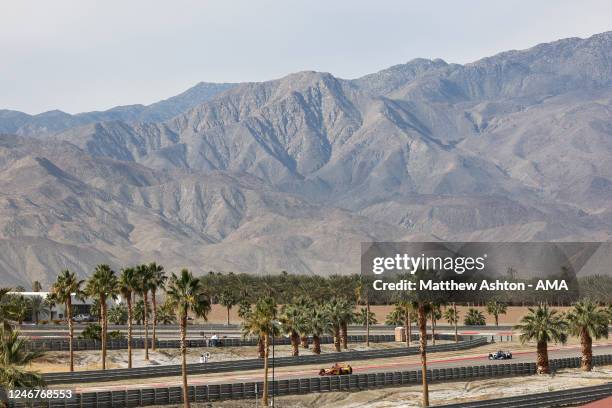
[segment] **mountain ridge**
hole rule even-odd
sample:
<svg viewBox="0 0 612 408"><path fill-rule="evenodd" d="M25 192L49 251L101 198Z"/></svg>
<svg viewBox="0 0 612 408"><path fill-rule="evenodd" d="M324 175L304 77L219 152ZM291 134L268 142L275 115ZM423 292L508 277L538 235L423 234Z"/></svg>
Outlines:
<svg viewBox="0 0 612 408"><path fill-rule="evenodd" d="M359 243L365 241L433 240L530 241L555 240L610 240L612 222L612 31L584 39L566 39L520 51L509 51L463 65L419 58L357 79L340 79L327 72L303 71L270 81L234 84L209 96L196 95L183 104L170 102L177 113L147 121L106 120L83 123L57 131L0 136L0 274L23 284L35 279L45 282L61 268L69 267L85 277L102 258L116 268L155 259L171 268L190 267L201 273L208 270L260 273L347 273L359 270Z"/></svg>

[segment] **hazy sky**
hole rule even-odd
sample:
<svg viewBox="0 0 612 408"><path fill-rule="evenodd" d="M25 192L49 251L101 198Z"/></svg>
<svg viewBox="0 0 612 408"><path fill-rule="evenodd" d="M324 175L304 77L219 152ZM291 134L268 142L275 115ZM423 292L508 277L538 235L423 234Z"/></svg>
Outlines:
<svg viewBox="0 0 612 408"><path fill-rule="evenodd" d="M326 71L345 78L357 77L416 57L441 58L450 62L464 63L508 49L519 49L565 37L586 36L612 29L612 2L608 0L577 1L549 0L502 1L484 0L411 1L403 0L305 0L191 0L99 0L0 0L0 107L34 113L58 108L71 113L105 109L120 104L149 103L177 94L200 81L219 82L258 81L276 78L300 70Z"/></svg>

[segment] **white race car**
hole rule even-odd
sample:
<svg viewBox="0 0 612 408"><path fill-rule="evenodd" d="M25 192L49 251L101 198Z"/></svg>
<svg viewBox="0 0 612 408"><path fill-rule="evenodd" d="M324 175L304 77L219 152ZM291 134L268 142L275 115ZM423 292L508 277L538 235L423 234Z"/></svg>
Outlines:
<svg viewBox="0 0 612 408"><path fill-rule="evenodd" d="M500 350L495 352L488 355L489 360L501 360L512 359L512 353L508 351L504 351Z"/></svg>

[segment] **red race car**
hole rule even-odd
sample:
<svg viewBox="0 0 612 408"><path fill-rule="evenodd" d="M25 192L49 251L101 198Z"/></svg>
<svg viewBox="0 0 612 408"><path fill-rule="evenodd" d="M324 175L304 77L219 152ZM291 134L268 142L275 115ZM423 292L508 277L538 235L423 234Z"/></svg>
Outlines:
<svg viewBox="0 0 612 408"><path fill-rule="evenodd" d="M341 365L337 363L330 368L328 369L323 368L319 371L319 375L321 376L332 375L347 375L352 374L353 370L351 366L347 364L345 365Z"/></svg>

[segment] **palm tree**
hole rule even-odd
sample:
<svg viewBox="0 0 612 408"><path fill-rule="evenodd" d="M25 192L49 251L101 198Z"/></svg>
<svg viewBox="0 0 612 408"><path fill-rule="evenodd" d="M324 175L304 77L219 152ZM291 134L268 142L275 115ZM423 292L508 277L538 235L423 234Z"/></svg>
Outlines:
<svg viewBox="0 0 612 408"><path fill-rule="evenodd" d="M325 305L325 311L328 317L330 323L329 327L329 331L333 338L335 350L340 353L341 349L341 327L343 316L342 303L339 299L334 297Z"/></svg>
<svg viewBox="0 0 612 408"><path fill-rule="evenodd" d="M230 324L230 314L232 307L236 305L238 301L236 297L232 291L226 288L219 297L219 303L226 308L227 312L227 326L231 325Z"/></svg>
<svg viewBox="0 0 612 408"><path fill-rule="evenodd" d="M313 307L307 315L307 321L309 326L309 330L312 335L313 347L313 353L317 355L321 353L321 349L320 336L330 331L331 323L329 317L326 313L324 307Z"/></svg>
<svg viewBox="0 0 612 408"><path fill-rule="evenodd" d="M432 345L436 344L435 332L437 323L438 320L441 319L442 315L439 303L432 303L431 305L430 312L429 314L431 318L432 340Z"/></svg>
<svg viewBox="0 0 612 408"><path fill-rule="evenodd" d="M251 336L257 334L258 342L257 341L258 351L258 357L264 360L265 356L265 347L263 333L256 333L250 329L249 322L252 322L254 312L250 304L247 310L246 303L241 303L241 311L238 312L241 314L243 330L243 337Z"/></svg>
<svg viewBox="0 0 612 408"><path fill-rule="evenodd" d="M300 310L294 305L290 304L288 305L284 305L281 312L280 320L283 332L289 335L292 349L292 356L296 357L299 356L299 347L300 337L296 327L300 325Z"/></svg>
<svg viewBox="0 0 612 408"><path fill-rule="evenodd" d="M342 343L342 348L346 350L348 347L348 325L354 321L354 303L346 298L341 298L340 307L341 311L340 318L341 339Z"/></svg>
<svg viewBox="0 0 612 408"><path fill-rule="evenodd" d="M459 318L459 316L456 308L456 304L457 303L453 302L452 308L448 308L444 313L444 317L449 324L454 326L455 336L455 341L457 344L458 340L458 333L457 326Z"/></svg>
<svg viewBox="0 0 612 408"><path fill-rule="evenodd" d="M160 306L158 306L157 316L158 318L158 322L164 325L175 324L176 322L176 318L174 314L174 310L172 309L172 305L167 300Z"/></svg>
<svg viewBox="0 0 612 408"><path fill-rule="evenodd" d="M91 303L90 310L90 315L91 317L96 319L99 325L101 326L102 310L102 308L98 298L94 298Z"/></svg>
<svg viewBox="0 0 612 408"><path fill-rule="evenodd" d="M375 313L371 311L368 311L366 307L361 307L359 311L355 313L354 318L354 323L367 327L368 324L376 325L378 322Z"/></svg>
<svg viewBox="0 0 612 408"><path fill-rule="evenodd" d="M419 342L422 371L422 399L423 397L422 406L425 407L429 407L429 400L427 375L427 358L426 354L427 338L427 317L431 310L431 306L430 302L420 301L414 303L413 306L417 311L417 319L419 330Z"/></svg>
<svg viewBox="0 0 612 408"><path fill-rule="evenodd" d="M8 389L21 388L28 388L44 386L44 382L39 374L35 372L24 370L23 367L29 364L34 360L43 354L39 352L26 351L26 341L20 337L19 332L11 330L10 326L0 326L0 388Z"/></svg>
<svg viewBox="0 0 612 408"><path fill-rule="evenodd" d="M580 337L582 349L582 353L581 366L584 371L592 371L592 342L593 338L598 339L603 337L608 338L608 317L605 311L598 308L596 304L589 300L581 300L575 304L573 309L566 316L569 327L569 334Z"/></svg>
<svg viewBox="0 0 612 408"><path fill-rule="evenodd" d="M32 283L32 291L35 292L40 292L42 291L42 287L41 283L37 280L34 280Z"/></svg>
<svg viewBox="0 0 612 408"><path fill-rule="evenodd" d="M43 305L48 315L48 319L46 320L51 320L52 318L52 310L56 303L52 298L51 296L47 296L43 301Z"/></svg>
<svg viewBox="0 0 612 408"><path fill-rule="evenodd" d="M153 352L156 350L156 346L157 308L157 304L156 295L159 288L163 289L167 278L164 271L164 267L153 262L149 264L149 269L152 275L150 288L151 292L152 300L153 324L152 345Z"/></svg>
<svg viewBox="0 0 612 408"><path fill-rule="evenodd" d="M249 300L243 299L239 304L238 315L243 321L247 317L251 310L251 304Z"/></svg>
<svg viewBox="0 0 612 408"><path fill-rule="evenodd" d="M14 313L12 305L10 301L10 298L8 294L11 290L11 288L0 288L0 323L4 324L5 322L10 320L14 320Z"/></svg>
<svg viewBox="0 0 612 408"><path fill-rule="evenodd" d="M397 307L397 303L396 306L389 314L388 313L385 319L385 325L398 326L404 324L404 317L403 310Z"/></svg>
<svg viewBox="0 0 612 408"><path fill-rule="evenodd" d="M29 306L36 325L38 325L39 321L39 317L44 305L44 299L40 296L34 296L30 298Z"/></svg>
<svg viewBox="0 0 612 408"><path fill-rule="evenodd" d="M259 300L255 305L255 309L249 313L243 327L243 336L257 336L263 340L264 348L264 379L262 401L262 406L268 406L268 372L269 368L268 366L270 342L270 336L276 336L278 333L278 326L275 321L276 315L276 302L270 297L266 297Z"/></svg>
<svg viewBox="0 0 612 408"><path fill-rule="evenodd" d="M469 308L465 316L464 320L464 324L468 326L475 325L484 325L486 324L486 320L484 314L478 310L474 308Z"/></svg>
<svg viewBox="0 0 612 408"><path fill-rule="evenodd" d="M522 318L519 325L515 325L514 329L521 331L520 339L523 344L528 341L535 340L537 343L537 374L547 374L550 372L547 347L549 341L565 343L567 339L567 323L562 316L558 314L556 310L550 310L546 304L538 306L538 309L529 307L529 313Z"/></svg>
<svg viewBox="0 0 612 408"><path fill-rule="evenodd" d="M296 321L296 329L300 336L300 341L303 348L309 348L309 339L310 325L308 321L308 312L312 310L315 306L316 307L311 297L307 296L299 296L294 300L293 304L298 310L299 317Z"/></svg>
<svg viewBox="0 0 612 408"><path fill-rule="evenodd" d="M169 282L167 290L167 299L176 309L180 330L180 346L182 370L183 393L184 407L189 408L190 404L187 379L186 356L187 346L186 342L187 322L187 318L190 313L207 321L207 315L211 309L210 301L206 293L203 284L200 279L194 277L190 271L183 269L179 275L172 273Z"/></svg>
<svg viewBox="0 0 612 408"><path fill-rule="evenodd" d="M148 300L148 295L153 285L154 276L153 272L148 265L143 264L136 267L136 272L139 283L138 293L142 298L144 306L143 309L143 320L145 339L144 343L145 355L144 357L147 362L149 359L149 347L148 316L149 305Z"/></svg>
<svg viewBox="0 0 612 408"><path fill-rule="evenodd" d="M88 296L97 298L100 305L102 328L101 338L102 350L102 369L106 370L107 342L108 321L107 314L107 300L110 298L115 298L118 292L118 281L114 271L107 264L100 264L95 269L94 273L90 278L87 283L85 290Z"/></svg>
<svg viewBox="0 0 612 408"><path fill-rule="evenodd" d="M396 303L395 309L397 314L402 318L404 325L405 329L406 341L406 347L410 347L411 337L412 333L411 332L412 320L414 307L412 302L404 300Z"/></svg>
<svg viewBox="0 0 612 408"><path fill-rule="evenodd" d="M18 324L21 325L26 318L28 314L29 303L29 299L22 295L14 295L11 298L12 307L11 305L13 315Z"/></svg>
<svg viewBox="0 0 612 408"><path fill-rule="evenodd" d="M494 316L495 321L495 325L498 326L499 324L499 315L502 314L506 314L507 310L507 306L505 303L497 301L498 300L493 299L487 303L487 313L490 315Z"/></svg>
<svg viewBox="0 0 612 408"><path fill-rule="evenodd" d="M363 275L359 275L357 286L355 290L356 294L356 298L357 304L365 303L366 307L366 319L365 323L366 329L366 347L369 347L370 343L369 337L370 331L370 311L369 288L369 283Z"/></svg>
<svg viewBox="0 0 612 408"><path fill-rule="evenodd" d="M84 281L77 278L76 274L64 269L58 276L55 282L51 287L51 299L56 302L65 305L66 317L68 324L69 338L70 372L74 371L74 358L73 347L74 333L73 320L72 297L83 297L82 284L83 286Z"/></svg>
<svg viewBox="0 0 612 408"><path fill-rule="evenodd" d="M115 325L126 325L128 318L128 310L125 304L122 303L111 306L108 312L108 318L109 322Z"/></svg>
<svg viewBox="0 0 612 408"><path fill-rule="evenodd" d="M119 288L119 292L126 302L127 306L127 315L128 331L127 335L128 347L128 368L132 368L132 350L133 328L133 308L132 299L133 293L139 289L139 283L135 268L125 268L122 269L118 284Z"/></svg>

